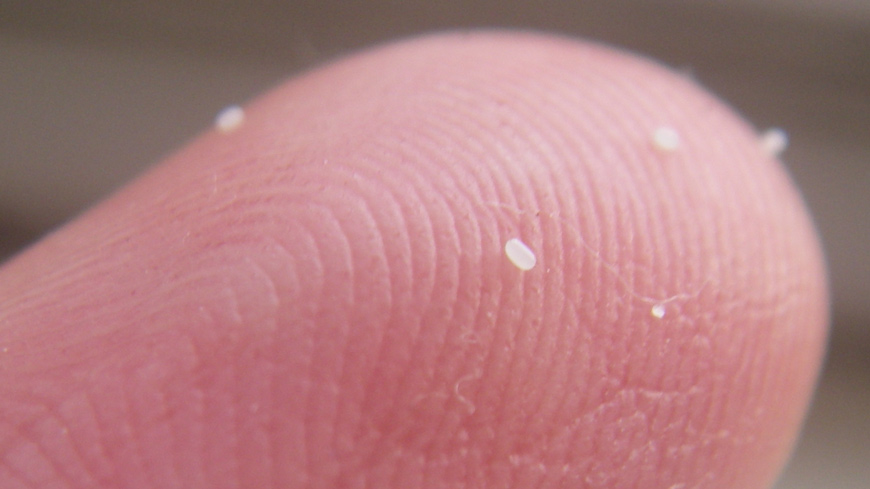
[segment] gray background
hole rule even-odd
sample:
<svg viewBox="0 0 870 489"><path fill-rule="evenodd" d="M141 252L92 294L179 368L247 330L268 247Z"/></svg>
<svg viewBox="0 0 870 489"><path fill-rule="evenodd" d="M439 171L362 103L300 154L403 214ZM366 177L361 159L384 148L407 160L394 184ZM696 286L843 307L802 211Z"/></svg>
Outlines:
<svg viewBox="0 0 870 489"><path fill-rule="evenodd" d="M593 39L652 56L678 69L690 70L700 82L728 101L760 128L782 126L792 137L784 159L807 200L824 241L831 272L833 333L827 366L800 445L777 489L870 488L870 261L870 49L870 0L671 0L547 1L489 0L329 1L155 0L133 3L105 0L0 0L0 260L67 220L206 128L221 107L244 101L301 69L373 43L433 30L488 26L518 27L562 33Z"/></svg>

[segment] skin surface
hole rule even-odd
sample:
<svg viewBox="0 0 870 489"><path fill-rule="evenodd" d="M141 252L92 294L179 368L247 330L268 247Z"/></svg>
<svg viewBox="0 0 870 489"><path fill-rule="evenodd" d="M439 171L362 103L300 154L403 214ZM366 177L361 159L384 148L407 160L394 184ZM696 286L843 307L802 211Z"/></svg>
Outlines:
<svg viewBox="0 0 870 489"><path fill-rule="evenodd" d="M817 239L798 195L779 164L764 153L752 128L692 82L646 60L574 41L523 34L487 33L432 36L365 52L300 76L247 106L244 124L229 135L213 130L100 205L7 263L0 273L0 484L1 488L227 488L763 488L773 482L793 443L820 365L827 321L824 273ZM519 237L537 256L535 268L523 272L506 259L504 244ZM681 141L672 152L655 147L651 135L662 125L676 129Z"/></svg>

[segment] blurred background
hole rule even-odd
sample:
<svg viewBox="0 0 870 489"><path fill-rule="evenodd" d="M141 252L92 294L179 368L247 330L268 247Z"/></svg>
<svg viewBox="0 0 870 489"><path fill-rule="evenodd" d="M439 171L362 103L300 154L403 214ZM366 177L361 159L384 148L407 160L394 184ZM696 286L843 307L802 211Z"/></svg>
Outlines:
<svg viewBox="0 0 870 489"><path fill-rule="evenodd" d="M0 261L67 220L210 126L216 113L225 106L244 101L298 71L371 44L435 30L481 27L514 27L560 33L599 41L653 57L675 68L692 72L698 81L729 102L761 130L773 126L786 128L792 142L782 157L805 196L821 234L829 262L833 295L831 350L801 443L776 489L870 488L870 203L870 0L602 0L598 1L444 0L295 1L243 0L151 0L145 3L104 0L0 0Z"/></svg>

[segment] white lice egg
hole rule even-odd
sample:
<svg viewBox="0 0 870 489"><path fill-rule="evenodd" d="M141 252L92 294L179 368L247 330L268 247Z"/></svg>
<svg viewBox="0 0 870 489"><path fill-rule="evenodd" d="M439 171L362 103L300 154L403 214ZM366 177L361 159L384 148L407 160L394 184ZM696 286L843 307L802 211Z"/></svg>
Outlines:
<svg viewBox="0 0 870 489"><path fill-rule="evenodd" d="M218 131L225 134L229 133L237 129L244 122L245 114L243 109L235 104L220 111L215 120L215 125Z"/></svg>
<svg viewBox="0 0 870 489"><path fill-rule="evenodd" d="M536 264L536 257L534 253L527 245L517 238L512 238L507 241L504 248L506 256L511 262L514 265L521 270L526 271L531 270Z"/></svg>
<svg viewBox="0 0 870 489"><path fill-rule="evenodd" d="M660 150L668 152L675 151L680 145L680 137L676 130L670 127L659 127L654 132L652 136L652 140L655 147Z"/></svg>
<svg viewBox="0 0 870 489"><path fill-rule="evenodd" d="M664 317L666 313L665 305L663 304L656 304L652 306L651 311L651 315L656 318L660 319Z"/></svg>
<svg viewBox="0 0 870 489"><path fill-rule="evenodd" d="M788 134L781 128L774 127L768 129L761 134L760 139L761 146L764 152L771 156L775 157L779 156L787 149L789 142Z"/></svg>

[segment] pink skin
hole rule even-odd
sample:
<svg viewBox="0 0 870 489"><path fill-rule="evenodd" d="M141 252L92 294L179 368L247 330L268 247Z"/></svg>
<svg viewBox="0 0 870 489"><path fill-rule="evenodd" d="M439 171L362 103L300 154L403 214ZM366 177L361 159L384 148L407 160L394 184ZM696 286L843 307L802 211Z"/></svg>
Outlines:
<svg viewBox="0 0 870 489"><path fill-rule="evenodd" d="M752 128L691 82L647 61L572 41L516 33L432 36L363 53L297 78L248 106L245 124L229 135L211 131L121 192L8 263L0 276L0 488L25 488L380 488L763 488L771 483L792 446L819 368L826 328L825 283L817 241L798 195L778 164L765 155ZM537 255L537 266L524 273L505 258L504 243L519 236ZM658 150L650 137L659 126L675 127L682 141L673 152ZM658 319L650 310L663 300L666 314Z"/></svg>

